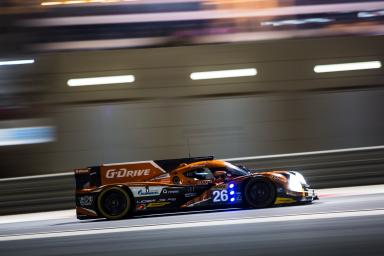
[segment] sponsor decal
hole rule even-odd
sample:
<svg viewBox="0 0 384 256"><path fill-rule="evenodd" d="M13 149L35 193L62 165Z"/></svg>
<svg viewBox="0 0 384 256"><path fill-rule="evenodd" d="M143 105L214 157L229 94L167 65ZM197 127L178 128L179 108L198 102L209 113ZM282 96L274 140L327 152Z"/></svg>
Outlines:
<svg viewBox="0 0 384 256"><path fill-rule="evenodd" d="M193 197L197 195L196 193L187 193L186 192L185 197Z"/></svg>
<svg viewBox="0 0 384 256"><path fill-rule="evenodd" d="M160 207L170 204L170 202L156 202L152 203L149 203L147 206L147 208L158 207Z"/></svg>
<svg viewBox="0 0 384 256"><path fill-rule="evenodd" d="M212 183L212 181L210 180L198 180L197 183L197 185L207 185Z"/></svg>
<svg viewBox="0 0 384 256"><path fill-rule="evenodd" d="M165 187L162 191L163 194L177 194L181 191L177 190L170 190L166 188Z"/></svg>
<svg viewBox="0 0 384 256"><path fill-rule="evenodd" d="M213 189L218 190L226 189L227 187L227 185L225 184L218 184L220 185L216 185Z"/></svg>
<svg viewBox="0 0 384 256"><path fill-rule="evenodd" d="M137 203L141 204L145 204L154 202L157 200L153 199L146 199L142 200L138 200Z"/></svg>
<svg viewBox="0 0 384 256"><path fill-rule="evenodd" d="M79 202L81 206L91 206L93 203L93 197L91 196L85 195L87 196L82 196L79 198Z"/></svg>
<svg viewBox="0 0 384 256"><path fill-rule="evenodd" d="M149 191L145 191L141 189L138 191L138 195L144 195L148 196L149 195L157 195L160 194L156 191L151 191L147 190Z"/></svg>
<svg viewBox="0 0 384 256"><path fill-rule="evenodd" d="M162 168L152 161L147 161L143 162L120 163L112 164L100 165L101 183L102 185L107 184L117 183L134 182L146 182L157 177L166 173Z"/></svg>
<svg viewBox="0 0 384 256"><path fill-rule="evenodd" d="M144 187L130 187L131 190L135 198L136 197L153 196L157 196L161 194L162 190L166 187L162 186L146 186Z"/></svg>
<svg viewBox="0 0 384 256"><path fill-rule="evenodd" d="M132 177L149 176L151 171L150 169L144 169L130 170L126 168L121 168L119 169L111 169L107 170L106 175L105 177L108 179L120 178L127 177Z"/></svg>
<svg viewBox="0 0 384 256"><path fill-rule="evenodd" d="M291 198L289 198L277 197L275 201L275 204L279 204L292 203L297 202L297 201Z"/></svg>

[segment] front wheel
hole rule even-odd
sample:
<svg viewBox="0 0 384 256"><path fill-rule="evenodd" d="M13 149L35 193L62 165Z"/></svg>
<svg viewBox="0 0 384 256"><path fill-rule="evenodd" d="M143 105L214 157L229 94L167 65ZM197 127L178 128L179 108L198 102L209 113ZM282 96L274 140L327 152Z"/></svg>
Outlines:
<svg viewBox="0 0 384 256"><path fill-rule="evenodd" d="M254 208L264 208L272 206L275 200L276 196L276 191L275 187L272 182L266 179L251 179L246 185L244 189L244 195L245 201L247 206Z"/></svg>
<svg viewBox="0 0 384 256"><path fill-rule="evenodd" d="M126 190L120 187L108 187L102 191L98 197L98 209L102 216L108 219L114 219L112 220L124 218L129 212L131 208L131 200L129 195Z"/></svg>

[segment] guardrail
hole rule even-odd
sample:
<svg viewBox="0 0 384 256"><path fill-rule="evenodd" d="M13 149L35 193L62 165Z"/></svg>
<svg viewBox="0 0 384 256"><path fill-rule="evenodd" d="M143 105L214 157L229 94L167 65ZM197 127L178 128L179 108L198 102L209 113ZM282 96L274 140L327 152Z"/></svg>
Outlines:
<svg viewBox="0 0 384 256"><path fill-rule="evenodd" d="M379 184L384 183L384 146L378 146L374 147L358 148L298 153L265 156L224 159L233 163L246 166L252 169L266 170L275 169L287 169L300 171L314 188L323 188L364 185ZM0 215L31 212L47 211L74 208L74 178L72 173L60 173L49 175L42 175L23 177L0 179Z"/></svg>

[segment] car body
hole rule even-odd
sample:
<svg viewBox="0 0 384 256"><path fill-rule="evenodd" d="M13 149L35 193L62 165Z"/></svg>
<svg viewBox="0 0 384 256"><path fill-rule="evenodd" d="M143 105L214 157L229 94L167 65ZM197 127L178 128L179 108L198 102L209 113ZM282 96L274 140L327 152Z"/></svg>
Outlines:
<svg viewBox="0 0 384 256"><path fill-rule="evenodd" d="M75 170L76 188L76 210L78 219L94 218L120 219L137 213L172 210L213 207L217 208L232 207L240 207L261 208L284 204L301 203L308 203L318 198L310 189L303 176L296 172L284 170L275 170L264 172L252 171L212 157L196 157L194 158L176 159L108 164Z"/></svg>

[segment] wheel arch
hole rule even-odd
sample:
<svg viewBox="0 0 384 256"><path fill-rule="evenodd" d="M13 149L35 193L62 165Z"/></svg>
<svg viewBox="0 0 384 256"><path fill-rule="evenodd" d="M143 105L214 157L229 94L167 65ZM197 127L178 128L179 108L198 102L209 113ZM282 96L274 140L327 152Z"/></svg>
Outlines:
<svg viewBox="0 0 384 256"><path fill-rule="evenodd" d="M243 202L246 207L250 207L250 206L247 201L246 196L247 198L246 192L247 184L248 186L249 182L253 182L260 181L267 182L272 185L274 193L274 199L273 199L271 204L269 205L271 206L273 205L276 199L278 191L277 192L277 187L275 181L270 177L263 175L256 175L251 177L250 177L243 183L242 192Z"/></svg>
<svg viewBox="0 0 384 256"><path fill-rule="evenodd" d="M251 181L257 180L266 181L270 182L273 186L275 190L275 192L277 192L277 188L276 183L271 177L263 175L256 175L251 177L250 177L245 181L243 183L242 192L244 192L246 185Z"/></svg>
<svg viewBox="0 0 384 256"><path fill-rule="evenodd" d="M103 216L103 215L100 209L99 202L100 198L103 194L104 191L107 190L114 188L119 188L124 190L127 194L129 198L131 205L126 215L129 216L134 210L136 206L136 203L132 192L129 187L125 184L111 184L106 186L105 186L97 193L96 202L96 209L97 213L99 216Z"/></svg>

